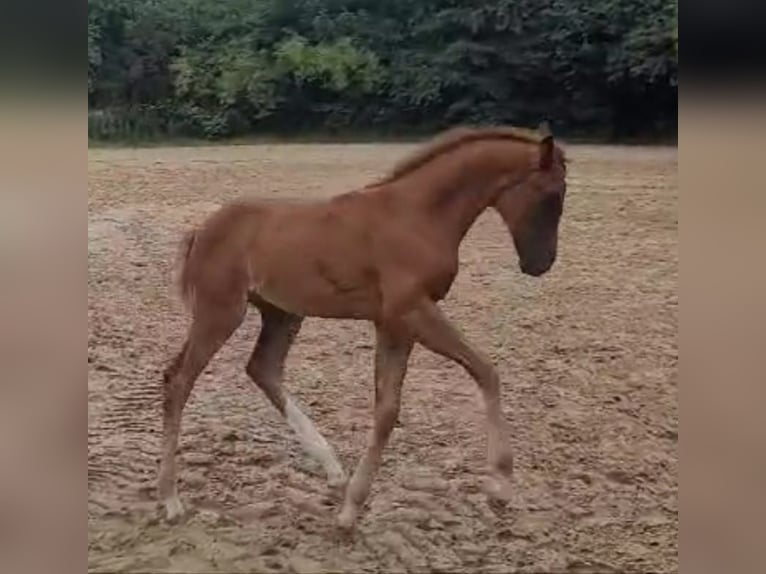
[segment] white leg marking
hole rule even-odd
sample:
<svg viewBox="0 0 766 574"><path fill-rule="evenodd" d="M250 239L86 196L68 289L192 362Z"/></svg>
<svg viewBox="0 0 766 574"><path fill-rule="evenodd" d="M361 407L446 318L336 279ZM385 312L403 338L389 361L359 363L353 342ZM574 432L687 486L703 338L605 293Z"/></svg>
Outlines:
<svg viewBox="0 0 766 574"><path fill-rule="evenodd" d="M167 520L172 521L176 520L183 515L185 511L183 506L176 492L163 502L165 507Z"/></svg>
<svg viewBox="0 0 766 574"><path fill-rule="evenodd" d="M319 461L323 466L327 474L330 484L339 486L345 482L345 474L332 448L315 427L311 420L300 410L291 397L287 396L285 404L285 414L287 422L297 435L305 451Z"/></svg>

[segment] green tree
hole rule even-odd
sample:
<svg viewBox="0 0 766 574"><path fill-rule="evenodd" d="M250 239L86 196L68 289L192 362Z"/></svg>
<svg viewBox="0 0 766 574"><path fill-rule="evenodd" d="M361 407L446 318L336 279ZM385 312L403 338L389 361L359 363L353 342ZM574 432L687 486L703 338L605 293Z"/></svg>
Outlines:
<svg viewBox="0 0 766 574"><path fill-rule="evenodd" d="M662 0L490 0L479 3L438 0L240 0L88 0L88 98L94 124L109 116L109 134L119 132L120 117L133 126L149 120L161 132L216 137L255 132L336 129L431 129L462 122L535 124L546 117L560 130L576 133L598 133L621 137L674 132L677 124L677 2Z"/></svg>

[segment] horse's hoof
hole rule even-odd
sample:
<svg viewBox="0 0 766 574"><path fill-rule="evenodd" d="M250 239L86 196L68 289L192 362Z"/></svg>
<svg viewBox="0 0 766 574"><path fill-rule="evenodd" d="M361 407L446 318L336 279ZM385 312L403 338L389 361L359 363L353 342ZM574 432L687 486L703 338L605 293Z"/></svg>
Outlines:
<svg viewBox="0 0 766 574"><path fill-rule="evenodd" d="M486 496L493 501L502 502L511 502L514 498L516 494L510 482L505 477L499 476L490 476L484 481L483 489Z"/></svg>
<svg viewBox="0 0 766 574"><path fill-rule="evenodd" d="M177 523L181 521L185 514L185 509L179 498L175 496L164 501L165 513L166 520L170 523Z"/></svg>
<svg viewBox="0 0 766 574"><path fill-rule="evenodd" d="M524 507L524 500L521 494L506 477L494 475L487 478L483 485L483 490L487 498L490 505L497 508L502 508L506 510L519 509Z"/></svg>
<svg viewBox="0 0 766 574"><path fill-rule="evenodd" d="M348 478L344 472L341 471L328 476L327 483L329 487L333 490L340 491L344 491L347 483L348 482Z"/></svg>
<svg viewBox="0 0 766 574"><path fill-rule="evenodd" d="M514 463L514 458L512 453L508 451L509 452L502 452L497 458L494 465L494 472L495 472L504 477L511 477L513 473Z"/></svg>
<svg viewBox="0 0 766 574"><path fill-rule="evenodd" d="M337 525L341 531L346 534L349 534L353 531L357 517L357 510L350 505L345 504L342 509L337 518Z"/></svg>
<svg viewBox="0 0 766 574"><path fill-rule="evenodd" d="M327 481L327 485L329 492L329 497L337 501L343 499L348 481L348 477L341 469L336 472L328 474Z"/></svg>

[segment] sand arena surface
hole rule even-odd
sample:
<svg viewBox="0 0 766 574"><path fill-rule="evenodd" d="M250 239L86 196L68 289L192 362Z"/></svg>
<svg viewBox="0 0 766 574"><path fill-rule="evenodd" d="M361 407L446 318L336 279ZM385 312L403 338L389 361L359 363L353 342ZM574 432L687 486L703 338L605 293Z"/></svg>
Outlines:
<svg viewBox="0 0 766 574"><path fill-rule="evenodd" d="M170 285L170 269L182 232L227 199L245 195L264 197L324 197L363 185L390 167L410 146L388 145L274 145L89 151L89 344L89 566L93 572L576 572L677 571L678 516L678 345L677 153L675 149L569 146L569 185L557 264L542 280L521 275L509 235L494 211L481 216L461 247L461 272L443 308L475 343L489 353L499 369L516 458L515 482L520 499L506 508L489 503L481 489L485 463L484 413L476 386L459 367L416 347L404 388L401 423L392 436L366 510L351 541L339 539L333 526L338 504L328 495L321 469L303 454L288 426L243 372L260 325L254 310L200 377L184 413L179 459L180 493L192 515L175 527L161 521L154 490L161 431L161 369L181 344L189 320ZM334 447L349 473L362 453L371 423L373 328L363 323L307 319L287 362L286 384Z"/></svg>

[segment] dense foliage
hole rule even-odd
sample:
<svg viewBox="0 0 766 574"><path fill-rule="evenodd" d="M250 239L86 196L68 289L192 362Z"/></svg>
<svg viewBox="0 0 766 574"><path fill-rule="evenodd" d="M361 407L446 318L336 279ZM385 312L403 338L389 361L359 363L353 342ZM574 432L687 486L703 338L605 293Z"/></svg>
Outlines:
<svg viewBox="0 0 766 574"><path fill-rule="evenodd" d="M675 134L677 122L677 3L672 0L487 0L483 2L438 0L88 0L88 75L89 133L95 137L160 134L218 137L257 133L428 130L458 123L500 123L535 124L547 117L559 131L617 137Z"/></svg>

